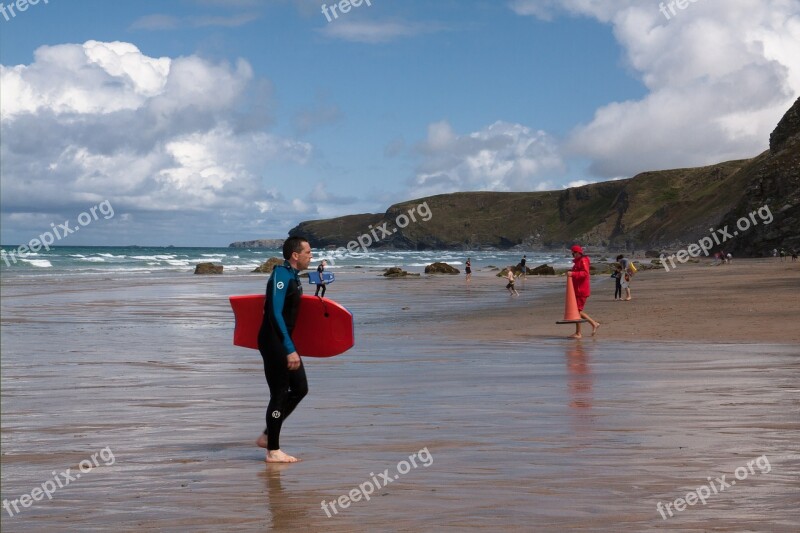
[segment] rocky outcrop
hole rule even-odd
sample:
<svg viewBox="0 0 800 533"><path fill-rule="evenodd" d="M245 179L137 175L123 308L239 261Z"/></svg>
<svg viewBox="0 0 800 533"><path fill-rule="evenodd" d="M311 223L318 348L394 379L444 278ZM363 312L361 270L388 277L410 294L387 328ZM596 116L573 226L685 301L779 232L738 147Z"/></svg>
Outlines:
<svg viewBox="0 0 800 533"><path fill-rule="evenodd" d="M260 240L240 241L234 242L228 245L231 248L258 248L281 249L285 239L258 239Z"/></svg>
<svg viewBox="0 0 800 533"><path fill-rule="evenodd" d="M272 257L251 272L256 273L260 273L271 274L275 266L280 265L284 263L283 259L279 257Z"/></svg>
<svg viewBox="0 0 800 533"><path fill-rule="evenodd" d="M786 143L800 132L800 98L798 98L790 109L782 118L771 134L769 144L771 153L775 154L782 150L786 147Z"/></svg>
<svg viewBox="0 0 800 533"><path fill-rule="evenodd" d="M736 256L766 256L774 248L800 249L800 97L796 102L779 123L770 137L770 150L755 158L743 171L747 186L736 205L720 222L717 228L723 228L727 225L732 230L737 230L739 235L723 244L724 250ZM744 219L750 219L749 225Z"/></svg>
<svg viewBox="0 0 800 533"><path fill-rule="evenodd" d="M425 267L425 274L459 274L460 270L446 263L440 262L436 262Z"/></svg>
<svg viewBox="0 0 800 533"><path fill-rule="evenodd" d="M194 274L202 275L215 274L223 274L223 265L216 265L210 262L196 264L195 270Z"/></svg>
<svg viewBox="0 0 800 533"><path fill-rule="evenodd" d="M528 275L555 275L556 273L554 268L546 264L537 267L533 269L528 269Z"/></svg>
<svg viewBox="0 0 800 533"><path fill-rule="evenodd" d="M385 268L383 275L385 277L397 278L401 277L416 276L421 276L417 273L410 273L405 271L398 267Z"/></svg>

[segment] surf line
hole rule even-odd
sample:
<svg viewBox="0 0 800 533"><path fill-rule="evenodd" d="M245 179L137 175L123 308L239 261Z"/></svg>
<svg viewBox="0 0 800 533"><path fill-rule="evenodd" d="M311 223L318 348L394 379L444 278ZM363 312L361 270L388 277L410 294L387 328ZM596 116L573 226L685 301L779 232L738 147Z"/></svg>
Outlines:
<svg viewBox="0 0 800 533"><path fill-rule="evenodd" d="M368 250L370 246L379 242L385 238L390 237L413 222L418 222L417 215L421 218L419 221L426 222L432 219L433 213L426 201L411 208L405 213L400 213L395 219L396 228L389 228L389 222L383 222L383 224L374 227L370 224L368 227L369 232L361 235L354 240L349 241L346 247L340 247L333 251L333 257L328 260L331 265L335 265L335 259L342 259L348 256L359 258L368 255ZM364 251L359 253L359 248ZM379 231L381 235L376 234Z"/></svg>

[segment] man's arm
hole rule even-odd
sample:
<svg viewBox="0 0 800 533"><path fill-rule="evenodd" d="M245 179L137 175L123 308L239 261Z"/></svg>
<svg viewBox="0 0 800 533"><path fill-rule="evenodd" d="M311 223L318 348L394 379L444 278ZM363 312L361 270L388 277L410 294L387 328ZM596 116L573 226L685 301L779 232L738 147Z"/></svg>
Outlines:
<svg viewBox="0 0 800 533"><path fill-rule="evenodd" d="M272 291L272 300L268 308L272 318L277 326L283 339L283 346L286 351L285 355L288 355L296 351L284 319L282 315L291 276L289 272L285 267L276 266L273 272L271 283L273 284Z"/></svg>

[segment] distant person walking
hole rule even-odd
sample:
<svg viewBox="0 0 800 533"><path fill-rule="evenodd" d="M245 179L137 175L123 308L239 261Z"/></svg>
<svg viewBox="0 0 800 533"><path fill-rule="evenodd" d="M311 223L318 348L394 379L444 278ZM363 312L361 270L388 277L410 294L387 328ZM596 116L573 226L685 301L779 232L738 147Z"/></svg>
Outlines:
<svg viewBox="0 0 800 533"><path fill-rule="evenodd" d="M522 255L524 256L520 259L519 267L521 271L520 276L522 276L524 281L525 279L526 281L527 271L526 264L527 260L526 259L526 255Z"/></svg>
<svg viewBox="0 0 800 533"><path fill-rule="evenodd" d="M797 251L793 249L791 257L792 262L793 262L797 261L798 257Z"/></svg>
<svg viewBox="0 0 800 533"><path fill-rule="evenodd" d="M519 294L514 287L515 279L514 270L513 266L509 266L507 270L507 275L506 277L508 282L506 288L512 296L516 295L518 296Z"/></svg>
<svg viewBox="0 0 800 533"><path fill-rule="evenodd" d="M629 259L625 258L623 254L621 254L616 257L616 261L621 265L622 269L622 273L621 284L623 289L625 289L626 297L623 299L626 301L630 301L631 299L630 282L633 274L632 264Z"/></svg>
<svg viewBox="0 0 800 533"><path fill-rule="evenodd" d="M466 262L465 268L466 278L466 282L469 283L471 279L472 272L471 267L471 258L468 258Z"/></svg>
<svg viewBox="0 0 800 533"><path fill-rule="evenodd" d="M326 297L325 296L326 288L326 284L323 277L326 265L326 260L322 260L320 264L319 264L317 268L317 272L319 277L319 282L316 287L315 296L319 296L320 288L322 292L322 298Z"/></svg>
<svg viewBox="0 0 800 533"><path fill-rule="evenodd" d="M783 263L784 260L785 262L786 252L784 248L781 248L780 253L780 259Z"/></svg>
<svg viewBox="0 0 800 533"><path fill-rule="evenodd" d="M623 276L622 271L622 265L616 264L614 273L610 276L615 279L615 289L614 300L617 301L622 300L622 288L621 281Z"/></svg>
<svg viewBox="0 0 800 533"><path fill-rule="evenodd" d="M584 254L582 249L579 245L575 245L571 248L574 264L570 273L576 297L577 306L581 317L589 322L592 326L592 336L594 336L600 326L600 323L591 318L584 310L585 304L591 292L590 287L590 258ZM581 338L581 324L576 322L576 332L571 336L574 338Z"/></svg>

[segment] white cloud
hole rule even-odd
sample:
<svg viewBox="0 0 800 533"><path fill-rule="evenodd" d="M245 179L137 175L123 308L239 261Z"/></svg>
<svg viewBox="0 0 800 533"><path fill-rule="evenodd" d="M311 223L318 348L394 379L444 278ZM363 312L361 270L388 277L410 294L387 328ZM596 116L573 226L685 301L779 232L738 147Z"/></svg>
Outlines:
<svg viewBox="0 0 800 533"><path fill-rule="evenodd" d="M564 189L577 187L581 187L585 185L596 183L596 181L586 180L581 179L583 180L579 180L571 181L565 185L562 186Z"/></svg>
<svg viewBox="0 0 800 533"><path fill-rule="evenodd" d="M440 27L431 23L415 23L404 21L378 21L353 18L341 18L328 23L319 31L324 35L330 38L339 39L347 41L373 44L390 42L402 38L437 31Z"/></svg>
<svg viewBox="0 0 800 533"><path fill-rule="evenodd" d="M189 227L210 234L224 224L255 231L253 220L267 216L272 234L280 237L291 223L285 215L315 209L301 202L284 202L272 187L285 180L270 175L269 167L306 165L313 147L307 143L273 134L254 124L258 117L248 99L262 96L249 64L241 59L234 65L214 63L195 56L175 58L149 58L131 43L86 41L83 45L67 44L39 48L31 65L0 66L2 133L3 186L2 207L5 222L11 222L11 229L24 230L13 223L29 216L57 218L84 210L88 203L109 199L120 216L114 222L138 221L143 235L169 230L179 237Z"/></svg>
<svg viewBox="0 0 800 533"><path fill-rule="evenodd" d="M659 3L628 0L515 0L509 4L516 13L550 20L559 12L592 17L611 26L632 68L639 74L649 92L642 100L611 103L597 110L591 122L577 127L567 147L572 154L590 158L592 172L599 176L631 175L643 170L710 164L726 160L754 156L767 147L769 134L800 92L800 0L728 0L723 4L709 0L687 2L687 8L665 17L659 10Z"/></svg>
<svg viewBox="0 0 800 533"><path fill-rule="evenodd" d="M308 196L308 200L315 204L346 205L355 203L357 199L351 196L341 196L335 195L329 192L325 183L320 182L316 184Z"/></svg>
<svg viewBox="0 0 800 533"><path fill-rule="evenodd" d="M429 124L427 140L417 148L423 159L411 184L411 195L420 196L465 190L520 191L535 189L541 186L545 179L565 172L556 141L543 131L535 131L524 126L499 121L479 131L464 135L457 135L446 121Z"/></svg>

